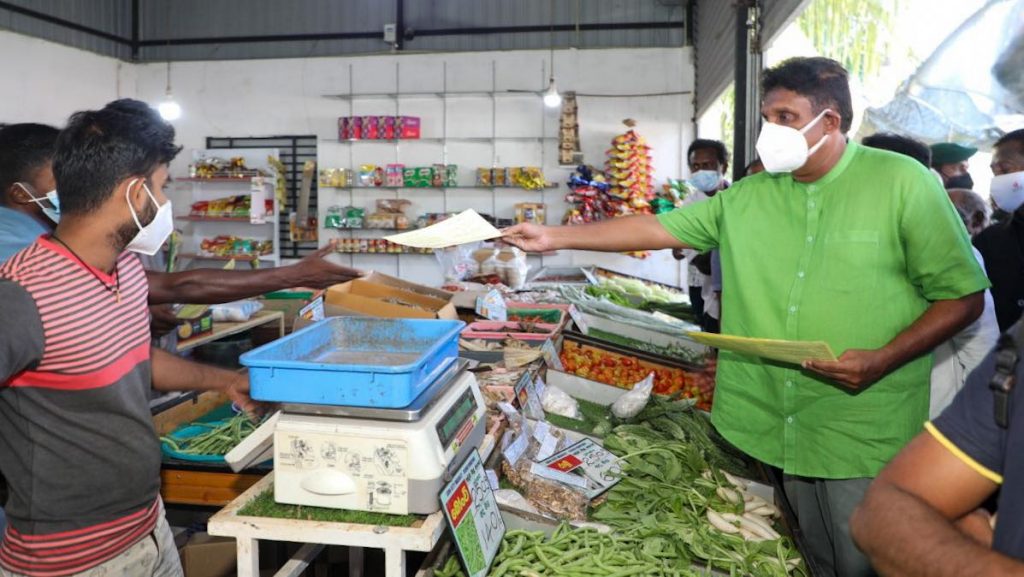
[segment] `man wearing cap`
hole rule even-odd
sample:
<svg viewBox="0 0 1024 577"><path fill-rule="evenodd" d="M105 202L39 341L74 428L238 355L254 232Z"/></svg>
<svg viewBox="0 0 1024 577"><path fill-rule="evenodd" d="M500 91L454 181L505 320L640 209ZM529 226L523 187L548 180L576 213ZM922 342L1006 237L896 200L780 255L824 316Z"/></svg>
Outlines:
<svg viewBox="0 0 1024 577"><path fill-rule="evenodd" d="M932 157L931 166L941 175L945 189L958 188L973 190L973 180L968 171L969 165L967 160L977 152L977 148L950 142L931 144Z"/></svg>

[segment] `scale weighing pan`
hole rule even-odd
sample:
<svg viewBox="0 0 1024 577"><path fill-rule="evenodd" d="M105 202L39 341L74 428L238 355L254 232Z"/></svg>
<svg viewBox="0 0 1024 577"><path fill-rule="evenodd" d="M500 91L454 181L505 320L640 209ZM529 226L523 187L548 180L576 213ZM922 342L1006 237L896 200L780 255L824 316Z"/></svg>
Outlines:
<svg viewBox="0 0 1024 577"><path fill-rule="evenodd" d="M291 414L301 414L390 421L410 422L417 421L431 408L458 379L467 368L469 360L459 358L447 366L444 370L409 406L398 409L392 409L352 406L288 403L284 403L280 405L283 412Z"/></svg>
<svg viewBox="0 0 1024 577"><path fill-rule="evenodd" d="M401 409L387 409L309 404L285 403L280 405L281 409L275 413L233 449L224 456L225 460L233 471L237 472L272 458L274 433L282 413L290 413L388 421L411 422L418 421L448 390L456 382L471 362L460 358L451 363L439 377L409 406Z"/></svg>

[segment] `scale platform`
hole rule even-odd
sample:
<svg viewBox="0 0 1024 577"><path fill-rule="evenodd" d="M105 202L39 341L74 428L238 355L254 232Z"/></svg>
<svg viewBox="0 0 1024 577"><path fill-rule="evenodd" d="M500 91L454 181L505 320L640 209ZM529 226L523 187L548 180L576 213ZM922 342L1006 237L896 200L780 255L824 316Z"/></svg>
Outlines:
<svg viewBox="0 0 1024 577"><path fill-rule="evenodd" d="M486 428L485 404L474 375L466 369L469 362L459 359L425 389L410 406L400 409L386 409L329 405L287 404L225 458L234 469L273 456L275 471L275 499L279 503L402 514L430 514L440 509L439 494L443 485L471 451L481 446ZM243 461L235 454L248 446Z"/></svg>
<svg viewBox="0 0 1024 577"><path fill-rule="evenodd" d="M453 385L457 382L461 374L467 370L469 360L458 358L407 407L396 409L315 404L280 403L281 411L290 414L312 415L388 421L412 422L420 420L424 415L444 394Z"/></svg>

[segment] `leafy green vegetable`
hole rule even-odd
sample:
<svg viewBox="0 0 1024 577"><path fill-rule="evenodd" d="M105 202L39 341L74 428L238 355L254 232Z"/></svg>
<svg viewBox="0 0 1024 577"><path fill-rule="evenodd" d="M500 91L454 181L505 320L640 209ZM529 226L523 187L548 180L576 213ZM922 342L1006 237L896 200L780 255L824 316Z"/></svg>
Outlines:
<svg viewBox="0 0 1024 577"><path fill-rule="evenodd" d="M396 515L383 513L304 506L280 504L275 501L272 486L247 504L238 512L239 516L265 517L291 519L360 524L378 526L412 527L415 523L422 521L426 517L413 515Z"/></svg>

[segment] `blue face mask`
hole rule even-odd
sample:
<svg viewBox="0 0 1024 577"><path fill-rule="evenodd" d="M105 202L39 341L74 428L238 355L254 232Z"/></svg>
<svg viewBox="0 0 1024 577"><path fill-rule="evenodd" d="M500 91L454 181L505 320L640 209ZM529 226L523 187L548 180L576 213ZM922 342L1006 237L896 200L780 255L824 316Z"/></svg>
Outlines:
<svg viewBox="0 0 1024 577"><path fill-rule="evenodd" d="M719 188L723 176L718 171L712 170L700 170L691 175L689 182L697 189L705 193L709 193L715 191Z"/></svg>
<svg viewBox="0 0 1024 577"><path fill-rule="evenodd" d="M48 192L43 198L39 198L32 192L31 187L19 182L15 184L21 188L29 197L31 201L36 203L47 217L56 224L60 219L60 212L59 199L56 190ZM47 206L45 202L49 202L50 206Z"/></svg>

